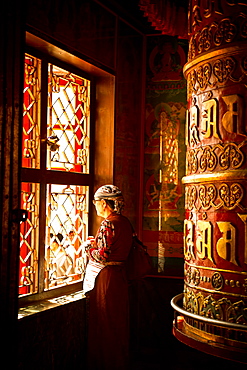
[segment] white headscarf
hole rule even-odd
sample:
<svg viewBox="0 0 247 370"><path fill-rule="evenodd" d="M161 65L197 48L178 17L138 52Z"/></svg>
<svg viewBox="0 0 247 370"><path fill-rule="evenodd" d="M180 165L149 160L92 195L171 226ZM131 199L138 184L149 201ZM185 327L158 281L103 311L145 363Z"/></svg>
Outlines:
<svg viewBox="0 0 247 370"><path fill-rule="evenodd" d="M114 201L114 212L120 214L124 206L124 198L123 198L121 190L116 186L114 185L106 185L102 186L95 192L94 197L95 200L101 199L110 200Z"/></svg>

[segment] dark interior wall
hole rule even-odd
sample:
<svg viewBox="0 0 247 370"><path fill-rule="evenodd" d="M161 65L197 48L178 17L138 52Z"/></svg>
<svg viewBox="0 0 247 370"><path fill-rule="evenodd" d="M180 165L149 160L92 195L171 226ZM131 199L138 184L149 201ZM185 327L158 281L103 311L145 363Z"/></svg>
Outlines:
<svg viewBox="0 0 247 370"><path fill-rule="evenodd" d="M116 59L115 57L116 47L116 17L103 7L91 0L82 0L78 1L74 0L69 1L61 0L40 0L34 1L28 0L26 10L26 26L39 36L52 40L56 43L58 43L73 54L78 54L94 64L98 64L114 71Z"/></svg>
<svg viewBox="0 0 247 370"><path fill-rule="evenodd" d="M141 226L138 222L138 213L141 208L142 211L142 199L139 199L139 195L142 188L140 184L140 170L142 166L141 159L141 144L143 139L141 127L142 127L142 104L145 91L145 86L143 83L143 50L145 41L142 35L123 22L119 20L118 29L117 58L116 93L116 112L115 145L114 177L116 182L123 192L125 200L125 213L129 218L137 231Z"/></svg>
<svg viewBox="0 0 247 370"><path fill-rule="evenodd" d="M34 314L23 318L19 320L19 332L18 338L19 342L18 353L18 370L30 369L43 370L45 369L50 370L60 369L61 370L74 369L78 368L78 364L80 364L80 369L86 369L86 365L85 361L86 357L86 300L84 299L73 303L69 303Z"/></svg>

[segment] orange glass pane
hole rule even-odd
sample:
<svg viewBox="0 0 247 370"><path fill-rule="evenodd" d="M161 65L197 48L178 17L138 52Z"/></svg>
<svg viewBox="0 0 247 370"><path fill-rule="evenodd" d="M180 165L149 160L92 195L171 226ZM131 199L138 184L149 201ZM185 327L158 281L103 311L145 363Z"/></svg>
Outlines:
<svg viewBox="0 0 247 370"><path fill-rule="evenodd" d="M50 289L55 287L70 284L83 279L87 259L83 245L87 235L88 215L88 187L84 186L69 186L52 184L47 186L47 200L46 245L45 260L46 264L45 275L45 289Z"/></svg>
<svg viewBox="0 0 247 370"><path fill-rule="evenodd" d="M48 107L47 130L47 169L83 173L89 173L89 150L90 136L89 132L90 128L90 81L62 69L56 66L49 64L48 79Z"/></svg>

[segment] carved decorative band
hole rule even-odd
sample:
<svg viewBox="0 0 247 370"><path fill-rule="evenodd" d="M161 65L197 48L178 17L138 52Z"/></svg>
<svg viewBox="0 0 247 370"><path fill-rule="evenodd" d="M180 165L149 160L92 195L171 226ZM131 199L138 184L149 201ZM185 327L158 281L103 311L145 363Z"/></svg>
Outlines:
<svg viewBox="0 0 247 370"><path fill-rule="evenodd" d="M213 293L214 292L227 295L234 296L240 296L247 298L247 281L246 276L240 274L236 275L233 275L226 272L212 271L206 273L199 267L189 266L185 270L185 283L188 287L199 290Z"/></svg>
<svg viewBox="0 0 247 370"><path fill-rule="evenodd" d="M234 20L230 18L225 18L217 22L213 22L191 36L189 44L188 60L196 58L196 56L220 46L222 47L236 41L241 42L246 40L247 36L247 24L246 15L242 14L239 14L238 18Z"/></svg>
<svg viewBox="0 0 247 370"><path fill-rule="evenodd" d="M186 186L185 191L185 208L189 210L193 209L206 211L211 208L218 209L223 207L224 209L231 210L237 207L244 208L241 204L244 192L242 187L240 184L236 183L229 184L225 183L221 183L218 189L214 183L210 183L208 184L201 184L198 186L194 185L190 186Z"/></svg>
<svg viewBox="0 0 247 370"><path fill-rule="evenodd" d="M187 174L192 174L198 172L196 171L203 172L214 171L218 166L218 170L226 171L227 170L234 170L240 168L243 163L244 159L244 154L241 149L245 143L245 142L238 145L234 143L219 144L212 146L209 145L195 149L187 150Z"/></svg>
<svg viewBox="0 0 247 370"><path fill-rule="evenodd" d="M191 61L185 64L183 70L183 71L186 78L190 70L194 70L197 65L206 61L211 63L212 62L216 59L217 60L218 59L222 60L228 58L229 58L243 54L243 56L246 56L247 42L242 42L244 43L234 45L224 48L216 50L214 50L205 54L198 56Z"/></svg>
<svg viewBox="0 0 247 370"><path fill-rule="evenodd" d="M246 83L247 69L247 59L246 55L238 55L238 59L231 56L215 59L210 62L195 65L189 69L192 69L185 75L187 79L188 83L188 97L193 93L199 93L204 92L210 89L218 88L225 85L228 81L236 83L243 82L241 83Z"/></svg>
<svg viewBox="0 0 247 370"><path fill-rule="evenodd" d="M197 293L187 288L186 287L184 295L183 304L185 310L191 313L206 317L209 317L213 319L222 320L227 322L236 323L247 324L247 320L246 313L247 307L246 302L240 298L237 302L232 302L229 298L223 297L219 299L214 298L210 295L204 296L201 292Z"/></svg>

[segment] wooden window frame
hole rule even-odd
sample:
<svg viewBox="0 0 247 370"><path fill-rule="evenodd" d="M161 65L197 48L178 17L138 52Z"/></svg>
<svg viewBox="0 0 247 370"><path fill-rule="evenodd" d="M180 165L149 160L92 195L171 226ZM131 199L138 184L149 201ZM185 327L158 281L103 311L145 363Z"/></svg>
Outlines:
<svg viewBox="0 0 247 370"><path fill-rule="evenodd" d="M26 34L26 52L36 57L47 61L81 76L90 79L94 87L91 99L91 117L90 119L92 128L90 133L91 151L90 172L92 175L72 173L66 174L70 177L65 181L63 178L64 173L59 174L58 171L50 171L49 183L68 183L81 185L81 180L83 180L83 185L89 185L89 235L94 235L97 229L99 221L93 208L91 208L93 193L100 186L104 184L113 182L114 142L114 122L115 82L114 71L109 71L103 66L99 67L87 61L80 55L66 51L66 47L52 43L38 37L28 32ZM63 295L74 293L82 289L82 282L80 282L46 291L24 296L19 298L19 306L22 307L42 300L54 298ZM21 172L21 181L32 182L37 173L36 169L29 169L23 168ZM47 102L41 102L41 110L47 110ZM36 181L40 182L42 178L37 178ZM40 209L40 213L45 211Z"/></svg>

